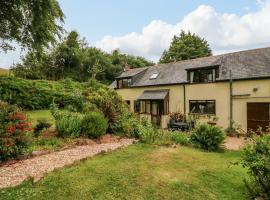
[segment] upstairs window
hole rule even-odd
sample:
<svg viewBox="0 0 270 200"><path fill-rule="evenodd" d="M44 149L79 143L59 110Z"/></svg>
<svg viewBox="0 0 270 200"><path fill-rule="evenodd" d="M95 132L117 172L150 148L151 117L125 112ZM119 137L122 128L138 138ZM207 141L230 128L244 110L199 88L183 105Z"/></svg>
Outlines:
<svg viewBox="0 0 270 200"><path fill-rule="evenodd" d="M130 78L124 78L126 79L121 79L117 80L117 88L129 88L130 87L132 83L132 79Z"/></svg>
<svg viewBox="0 0 270 200"><path fill-rule="evenodd" d="M155 79L158 77L159 73L157 72L153 73L150 77L150 80Z"/></svg>
<svg viewBox="0 0 270 200"><path fill-rule="evenodd" d="M201 69L197 69L188 71L188 81L191 83L204 83L215 82L216 80L219 76L219 72L217 67L213 68Z"/></svg>

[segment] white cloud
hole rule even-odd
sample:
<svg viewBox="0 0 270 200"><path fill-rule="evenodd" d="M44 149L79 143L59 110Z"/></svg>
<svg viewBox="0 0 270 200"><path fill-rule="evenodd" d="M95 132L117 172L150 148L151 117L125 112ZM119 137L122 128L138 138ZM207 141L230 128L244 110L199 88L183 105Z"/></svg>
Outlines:
<svg viewBox="0 0 270 200"><path fill-rule="evenodd" d="M119 49L123 52L135 55L143 56L154 61L158 60L164 50L168 48L172 38L174 35L179 34L181 29L190 31L199 35L207 40L214 51L214 54L218 54L227 52L260 47L270 46L270 0L257 0L258 11L254 12L248 11L242 16L231 13L219 13L212 6L206 5L201 5L195 10L186 15L181 21L176 24L172 24L159 20L155 20L151 22L146 26L142 28L142 31L138 33L134 32L126 35L116 37L110 36L106 36L101 40L96 42L96 46L108 52L110 52L115 49ZM19 62L21 53L18 47L17 50L9 53L8 54L0 53L0 67L9 67L14 62Z"/></svg>
<svg viewBox="0 0 270 200"><path fill-rule="evenodd" d="M159 20L155 20L142 29L141 33L135 33L135 32L122 36L116 37L110 36L106 36L101 40L95 43L97 47L109 52L117 48L123 52L146 57L153 60L157 61L164 50L168 48L173 35L179 34L180 30L188 30L205 38L209 43L215 54L217 54L236 50L260 47L266 46L270 46L270 0L258 0L257 4L259 8L257 12L249 12L241 16L235 14L225 13L218 13L212 6L202 5L192 12L188 13L178 24L169 24Z"/></svg>

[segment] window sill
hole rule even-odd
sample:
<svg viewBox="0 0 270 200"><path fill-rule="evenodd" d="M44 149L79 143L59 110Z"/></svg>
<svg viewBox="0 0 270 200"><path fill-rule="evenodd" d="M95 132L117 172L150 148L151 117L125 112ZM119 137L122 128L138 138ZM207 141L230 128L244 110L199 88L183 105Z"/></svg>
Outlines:
<svg viewBox="0 0 270 200"><path fill-rule="evenodd" d="M189 113L189 115L203 116L206 116L204 115L209 116L216 116L216 113Z"/></svg>

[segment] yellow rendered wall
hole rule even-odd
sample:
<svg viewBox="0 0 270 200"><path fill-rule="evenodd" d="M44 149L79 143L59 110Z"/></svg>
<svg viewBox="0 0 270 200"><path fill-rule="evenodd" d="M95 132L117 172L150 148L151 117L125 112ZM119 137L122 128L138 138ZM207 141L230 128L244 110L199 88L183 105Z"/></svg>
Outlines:
<svg viewBox="0 0 270 200"><path fill-rule="evenodd" d="M189 113L190 110L189 105L189 100L215 100L216 102L216 115L218 118L217 125L222 127L225 128L228 126L229 120L230 92L229 87L229 83L227 82L221 82L217 83L212 83L194 84L186 85L186 113ZM206 115L197 115L199 122L205 122L209 120Z"/></svg>
<svg viewBox="0 0 270 200"><path fill-rule="evenodd" d="M191 84L185 86L186 88L186 113L189 114L189 100L216 100L216 115L218 118L217 125L223 127L224 129L229 126L230 108L230 95L229 82L219 82L215 83ZM233 119L236 123L240 125L243 130L247 131L247 102L270 102L270 79L266 79L262 80L253 80L233 81L233 95L239 95L248 94L251 96L237 97L233 97ZM131 109L133 112L134 106L134 101L146 90L153 90L168 89L170 90L169 103L169 112L184 112L184 94L183 85L175 85L171 86L166 86L146 87L123 89L117 89L116 91L122 96L124 100L131 100ZM207 115L199 115L199 121L204 122L208 121Z"/></svg>
<svg viewBox="0 0 270 200"><path fill-rule="evenodd" d="M233 94L236 95L246 94L250 94L250 96L238 97L234 97L233 100L233 118L236 123L240 124L241 128L247 131L247 103L250 102L269 102L270 104L270 79L266 79L264 80L257 80L241 81L233 83ZM257 88L257 92L256 90L255 88Z"/></svg>
<svg viewBox="0 0 270 200"><path fill-rule="evenodd" d="M168 89L170 90L169 95L169 110L170 112L183 111L183 86L181 85L175 85L171 86L166 86L146 87L133 88L119 89L115 90L121 95L124 100L130 100L131 102L130 101L131 110L134 111L134 101L146 90L159 90Z"/></svg>
<svg viewBox="0 0 270 200"><path fill-rule="evenodd" d="M247 131L247 102L270 102L270 79L265 79L263 80L253 80L233 81L233 95L248 95L246 96L239 97L235 96L233 98L233 121L237 123L245 131ZM230 108L230 89L229 82L216 82L218 83L200 84L196 84L186 85L186 113L190 112L189 111L189 100L216 100L216 115L218 118L217 124L225 129L229 126ZM208 119L206 115L199 115L199 122L206 122Z"/></svg>

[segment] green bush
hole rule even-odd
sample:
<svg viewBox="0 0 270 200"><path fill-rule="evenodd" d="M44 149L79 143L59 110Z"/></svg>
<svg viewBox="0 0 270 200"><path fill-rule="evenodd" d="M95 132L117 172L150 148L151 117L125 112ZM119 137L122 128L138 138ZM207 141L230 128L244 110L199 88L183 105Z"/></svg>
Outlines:
<svg viewBox="0 0 270 200"><path fill-rule="evenodd" d="M158 145L165 145L167 146L172 144L173 143L171 137L171 132L168 131L163 129L159 129L155 131L155 139L153 143L153 144Z"/></svg>
<svg viewBox="0 0 270 200"><path fill-rule="evenodd" d="M221 145L225 139L226 137L225 133L223 132L221 128L207 124L203 124L196 127L191 136L191 141L196 147L209 151L216 151L221 149Z"/></svg>
<svg viewBox="0 0 270 200"><path fill-rule="evenodd" d="M51 127L53 125L45 120L47 119L40 119L39 121L38 119L36 126L34 128L34 133L36 138L41 132L42 131L45 129L47 129Z"/></svg>
<svg viewBox="0 0 270 200"><path fill-rule="evenodd" d="M83 85L79 83L73 82L69 80L62 81L56 82L40 80L27 80L19 78L11 77L0 77L0 100L5 101L11 104L15 104L22 108L29 110L47 109L54 101L56 104L67 105L73 105L76 109L81 110L82 106L85 101L85 97L82 95Z"/></svg>
<svg viewBox="0 0 270 200"><path fill-rule="evenodd" d="M96 105L97 109L99 109L108 120L109 126L109 131L114 131L113 127L114 123L119 119L117 118L127 111L126 104L123 100L120 95L118 95L116 91L105 86L95 81L91 80L91 81L87 83L85 87L84 94L91 103Z"/></svg>
<svg viewBox="0 0 270 200"><path fill-rule="evenodd" d="M59 136L64 137L70 137L75 138L80 137L81 133L82 121L83 116L79 113L76 113L64 110L65 111L57 111L57 116L55 119L56 128L59 135Z"/></svg>
<svg viewBox="0 0 270 200"><path fill-rule="evenodd" d="M254 143L246 146L243 151L242 162L243 167L247 168L249 174L251 179L251 183L246 180L245 181L246 185L250 194L251 198L254 199L257 197L261 197L266 200L270 200L270 135L265 135L263 136L256 136L254 139Z"/></svg>
<svg viewBox="0 0 270 200"><path fill-rule="evenodd" d="M116 122L113 125L113 129L112 127L113 132L119 135L125 135L129 137L132 137L139 138L140 132L140 122L136 114L135 114L128 111L124 112L118 117Z"/></svg>
<svg viewBox="0 0 270 200"><path fill-rule="evenodd" d="M152 144L161 145L168 145L172 143L170 134L169 132L162 129L158 129L153 126L150 121L144 118L143 118L139 126L139 138L142 143Z"/></svg>
<svg viewBox="0 0 270 200"><path fill-rule="evenodd" d="M175 131L171 133L171 140L177 144L183 145L187 145L190 144L190 139L189 135L185 134L187 133Z"/></svg>
<svg viewBox="0 0 270 200"><path fill-rule="evenodd" d="M143 118L142 117L141 123L139 127L139 138L141 142L150 144L154 143L156 134L156 130L148 120L149 119Z"/></svg>
<svg viewBox="0 0 270 200"><path fill-rule="evenodd" d="M108 120L100 113L96 112L92 112L88 114L87 114L83 117L82 124L82 134L90 138L97 138L105 134L107 130L108 126Z"/></svg>
<svg viewBox="0 0 270 200"><path fill-rule="evenodd" d="M30 152L31 135L31 131L30 124L24 112L20 111L16 106L10 106L6 103L0 102L0 111L1 109L0 116L0 160L5 160L9 158L15 158L19 155Z"/></svg>
<svg viewBox="0 0 270 200"><path fill-rule="evenodd" d="M75 82L69 79L55 82L54 81L36 80L29 80L13 77L0 77L0 100L3 100L12 104L16 104L21 107L28 110L47 109L49 108L51 104L55 104L58 108L67 110L73 112L78 112L83 114L95 111L96 112L101 111L108 120L109 126L108 132L117 133L113 131L120 131L117 129L113 129L114 125L120 117L128 111L125 103L121 97L116 91L94 80L84 83ZM131 122L136 129L135 120Z"/></svg>

